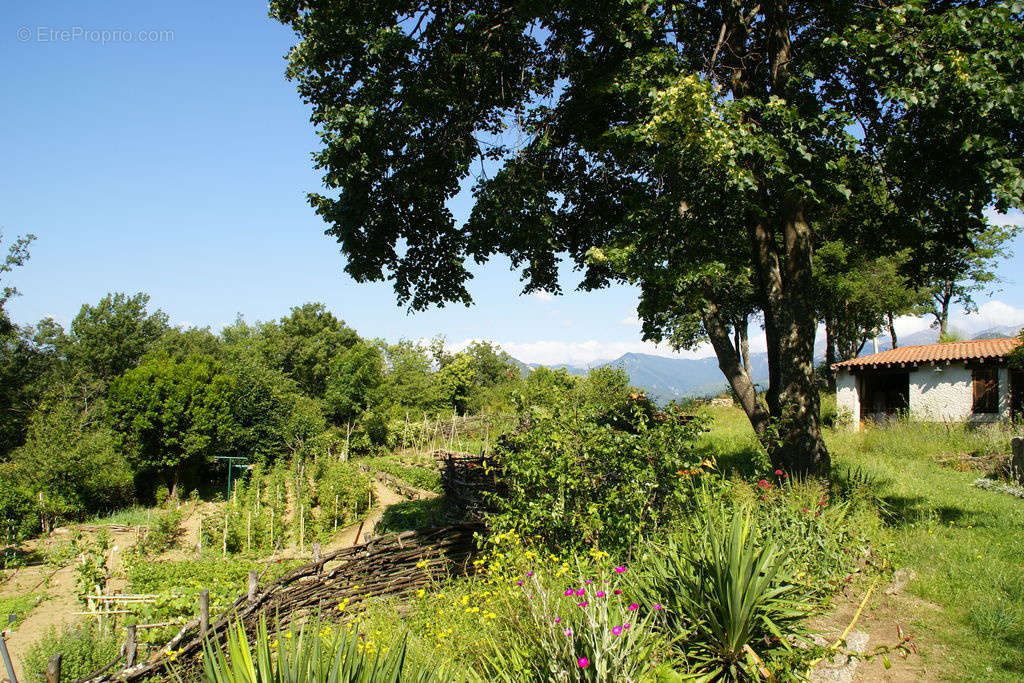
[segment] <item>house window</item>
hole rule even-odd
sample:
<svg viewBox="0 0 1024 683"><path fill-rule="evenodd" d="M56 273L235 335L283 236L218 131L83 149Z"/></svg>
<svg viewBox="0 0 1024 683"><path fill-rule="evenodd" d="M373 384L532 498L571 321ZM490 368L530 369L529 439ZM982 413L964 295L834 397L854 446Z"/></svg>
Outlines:
<svg viewBox="0 0 1024 683"><path fill-rule="evenodd" d="M974 369L972 374L973 384L973 413L997 413L999 398L997 368L992 368Z"/></svg>

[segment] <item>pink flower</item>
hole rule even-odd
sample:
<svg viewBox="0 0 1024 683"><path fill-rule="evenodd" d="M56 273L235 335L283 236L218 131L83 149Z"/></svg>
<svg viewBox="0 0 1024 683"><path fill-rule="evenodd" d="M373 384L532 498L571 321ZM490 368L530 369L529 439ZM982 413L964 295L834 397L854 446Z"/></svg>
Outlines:
<svg viewBox="0 0 1024 683"><path fill-rule="evenodd" d="M606 595L605 591L601 590L600 590L595 593L596 597L601 598L605 597Z"/></svg>
<svg viewBox="0 0 1024 683"><path fill-rule="evenodd" d="M635 611L639 609L639 605L636 603L631 603L628 608L631 611Z"/></svg>
<svg viewBox="0 0 1024 683"><path fill-rule="evenodd" d="M588 658L584 657L580 657L577 661L578 666L581 668L585 668L589 666L590 662Z"/></svg>
<svg viewBox="0 0 1024 683"><path fill-rule="evenodd" d="M615 595L620 595L622 594L622 590L618 589L616 589L613 591Z"/></svg>
<svg viewBox="0 0 1024 683"><path fill-rule="evenodd" d="M559 623L563 620L562 619L561 617L557 617L554 619L554 623Z"/></svg>
<svg viewBox="0 0 1024 683"><path fill-rule="evenodd" d="M631 625L630 623L624 623L622 627L625 630L629 629Z"/></svg>
<svg viewBox="0 0 1024 683"><path fill-rule="evenodd" d="M757 482L757 486L765 490L771 489L772 485L765 479L762 479Z"/></svg>
<svg viewBox="0 0 1024 683"><path fill-rule="evenodd" d="M582 588L580 588L575 591L575 595L580 596L585 595L586 591Z"/></svg>
<svg viewBox="0 0 1024 683"><path fill-rule="evenodd" d="M526 578L527 577L532 577L534 573L533 571L529 571L525 573Z"/></svg>
<svg viewBox="0 0 1024 683"><path fill-rule="evenodd" d="M566 637L570 637L574 634L571 628L568 628L564 629L563 633Z"/></svg>
<svg viewBox="0 0 1024 683"><path fill-rule="evenodd" d="M784 474L784 472L780 469L776 469L773 473L777 476L783 476Z"/></svg>
<svg viewBox="0 0 1024 683"><path fill-rule="evenodd" d="M664 609L662 605L660 604L654 604L653 607L654 610L660 610Z"/></svg>
<svg viewBox="0 0 1024 683"><path fill-rule="evenodd" d="M566 596L571 596L575 593L573 589L568 589L564 591L563 595Z"/></svg>
<svg viewBox="0 0 1024 683"><path fill-rule="evenodd" d="M593 580L588 579L584 581L585 584L589 584L593 583Z"/></svg>
<svg viewBox="0 0 1024 683"><path fill-rule="evenodd" d="M801 512L805 512L803 513L809 512L809 509L805 507L803 507L802 509L801 507Z"/></svg>
<svg viewBox="0 0 1024 683"><path fill-rule="evenodd" d="M625 572L627 568L625 567L627 566L616 566L614 569L615 572L620 574Z"/></svg>
<svg viewBox="0 0 1024 683"><path fill-rule="evenodd" d="M523 580L518 580L520 581L517 581L516 585L521 586L524 584Z"/></svg>
<svg viewBox="0 0 1024 683"><path fill-rule="evenodd" d="M589 603L587 601L584 601L577 603L577 605L582 608L588 606Z"/></svg>
<svg viewBox="0 0 1024 683"><path fill-rule="evenodd" d="M827 505L827 501L823 499L818 502L819 507L820 506L824 506Z"/></svg>
<svg viewBox="0 0 1024 683"><path fill-rule="evenodd" d="M623 629L621 626L617 626L612 629L612 633L615 635L619 635L622 633Z"/></svg>

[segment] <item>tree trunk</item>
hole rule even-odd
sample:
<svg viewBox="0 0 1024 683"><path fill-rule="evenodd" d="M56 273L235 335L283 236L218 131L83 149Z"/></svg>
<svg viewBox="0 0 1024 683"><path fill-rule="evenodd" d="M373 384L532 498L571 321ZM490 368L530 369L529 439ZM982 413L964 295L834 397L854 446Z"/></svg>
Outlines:
<svg viewBox="0 0 1024 683"><path fill-rule="evenodd" d="M178 487L180 482L182 471L182 465L178 464L172 471L169 483L169 498L175 501L178 497Z"/></svg>
<svg viewBox="0 0 1024 683"><path fill-rule="evenodd" d="M887 314L887 324L891 340L891 345L893 349L896 349L898 346L897 334L895 330L894 323L894 318L891 312Z"/></svg>
<svg viewBox="0 0 1024 683"><path fill-rule="evenodd" d="M770 377L769 393L766 397L772 429L759 434L773 465L788 472L802 474L826 474L830 468L830 458L821 433L819 403L813 360L817 321L812 298L812 234L799 200L788 200L783 207L781 225L784 248L784 258L776 251L776 239L767 225L759 222L752 227L751 235L762 300L768 349Z"/></svg>

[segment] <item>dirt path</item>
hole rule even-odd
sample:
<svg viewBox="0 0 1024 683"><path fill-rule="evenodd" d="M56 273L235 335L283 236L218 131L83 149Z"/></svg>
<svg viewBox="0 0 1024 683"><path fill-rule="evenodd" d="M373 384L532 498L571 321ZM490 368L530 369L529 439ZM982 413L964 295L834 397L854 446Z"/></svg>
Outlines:
<svg viewBox="0 0 1024 683"><path fill-rule="evenodd" d="M7 645L19 678L23 678L21 669L24 658L31 646L51 628L79 622L85 617L73 613L83 609L76 596L76 577L74 569L77 558L73 558L69 564L58 569L43 563L19 568L9 580L0 585L0 595L7 597L43 592L47 597L15 629L7 633ZM111 532L110 537L111 546L107 555L107 566L111 569L120 568L124 550L136 541L138 529L126 529ZM27 548L41 553L69 539L69 529L60 529L50 535L27 544ZM88 529L85 537L96 532ZM0 673L0 680L5 680Z"/></svg>
<svg viewBox="0 0 1024 683"><path fill-rule="evenodd" d="M869 638L862 654L870 654L880 646L894 648L904 636L910 636L911 653L905 656L893 651L888 655L889 665L887 669L880 655L869 661L859 661L851 679L855 683L930 681L936 679L940 672L928 663L944 661L944 654L933 644L920 642L915 636L913 622L935 615L941 608L900 591L886 594L887 583L882 582L867 603L853 630L867 634ZM850 624L868 587L863 580L836 597L833 610L811 621L812 627L824 634L830 643Z"/></svg>

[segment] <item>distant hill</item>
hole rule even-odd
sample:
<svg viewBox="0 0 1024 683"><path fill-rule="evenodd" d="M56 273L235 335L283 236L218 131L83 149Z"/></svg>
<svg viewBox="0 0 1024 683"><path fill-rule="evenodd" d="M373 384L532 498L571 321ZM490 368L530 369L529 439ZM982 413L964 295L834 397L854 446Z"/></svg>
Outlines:
<svg viewBox="0 0 1024 683"><path fill-rule="evenodd" d="M564 369L575 376L585 376L590 369L607 365L624 369L633 385L646 391L652 398L660 403L687 398L710 396L729 388L714 356L698 359L673 358L639 353L627 353L611 361L600 360L585 364L562 364L545 366L554 369ZM1016 337L1021 328L1011 325L991 327L971 336L956 329L950 330L966 339ZM898 339L899 347L937 343L939 331L930 327ZM768 379L767 353L751 354L751 368L755 383L766 384ZM887 335L879 335L878 340L878 351L891 350L891 344ZM823 338L816 349L816 362L824 362ZM869 340L861 351L862 356L874 353L874 344ZM533 369L543 364L525 364L515 360L518 367Z"/></svg>
<svg viewBox="0 0 1024 683"><path fill-rule="evenodd" d="M727 384L714 357L695 359L672 358L640 353L627 353L614 360L581 365L548 365L553 369L565 368L572 375L586 375L591 368L609 366L624 369L633 385L646 391L651 398L660 403L686 398L714 395L726 389ZM750 359L755 382L766 382L768 375L766 354L753 354ZM534 369L541 364L530 364Z"/></svg>

